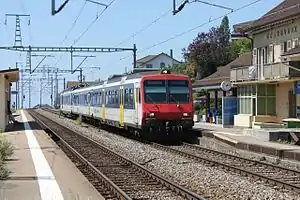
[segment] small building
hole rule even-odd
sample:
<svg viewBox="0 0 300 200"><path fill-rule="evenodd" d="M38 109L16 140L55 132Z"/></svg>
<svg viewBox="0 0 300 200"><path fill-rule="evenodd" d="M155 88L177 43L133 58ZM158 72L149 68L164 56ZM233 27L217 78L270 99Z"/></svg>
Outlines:
<svg viewBox="0 0 300 200"><path fill-rule="evenodd" d="M161 53L157 55L149 55L137 60L137 68L154 68L161 69L166 68L175 64L181 64L181 62L173 58L172 52L171 50L171 55L169 55L165 53Z"/></svg>
<svg viewBox="0 0 300 200"><path fill-rule="evenodd" d="M264 123L273 123L275 125L282 122L286 118L291 118L300 117L300 91L298 87L300 88L300 49L299 45L300 33L300 5L298 0L286 0L265 14L260 18L249 23L244 23L241 25L236 25L235 32L243 34L247 37L252 39L253 44L252 57L252 62L250 65L238 68L232 68L230 79L233 85L237 87L237 93L239 101L239 108L238 113L234 118L234 122L235 126L248 127L259 126Z"/></svg>
<svg viewBox="0 0 300 200"><path fill-rule="evenodd" d="M15 82L19 80L19 71L18 67L13 69L1 70L0 73L0 128L3 132L5 130L8 124L8 118L7 111L9 105L10 107L10 103L8 106L8 102L11 102L11 83Z"/></svg>

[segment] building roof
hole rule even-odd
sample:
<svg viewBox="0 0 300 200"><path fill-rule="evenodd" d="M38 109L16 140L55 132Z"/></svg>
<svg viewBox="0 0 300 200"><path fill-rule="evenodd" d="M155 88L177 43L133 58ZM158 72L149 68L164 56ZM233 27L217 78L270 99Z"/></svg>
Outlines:
<svg viewBox="0 0 300 200"><path fill-rule="evenodd" d="M80 85L80 82L78 81L67 81L67 86L65 87L70 88L71 88L71 87ZM88 85L92 85L98 83L94 81L89 81L91 82L84 82L81 84Z"/></svg>
<svg viewBox="0 0 300 200"><path fill-rule="evenodd" d="M218 67L216 72L207 77L204 78L200 80L196 80L193 86L194 87L204 86L217 85L221 84L224 81L230 81L230 72L231 68L232 68L251 65L251 52L248 52L241 55L241 56L237 58L233 61L225 66L219 67Z"/></svg>
<svg viewBox="0 0 300 200"><path fill-rule="evenodd" d="M19 80L19 69L17 68L10 69L9 67L9 69L1 70L0 71L0 75L3 75L8 78L6 79L10 82L15 82Z"/></svg>
<svg viewBox="0 0 300 200"><path fill-rule="evenodd" d="M241 23L233 25L233 29L234 31L232 32L236 33L240 33L245 31L243 30L249 29L255 20L250 20L252 21L248 21Z"/></svg>
<svg viewBox="0 0 300 200"><path fill-rule="evenodd" d="M253 30L254 29L273 23L292 17L294 17L300 15L300 1L298 0L284 0L284 1L268 12L260 18L254 21L250 27L245 28L245 31Z"/></svg>
<svg viewBox="0 0 300 200"><path fill-rule="evenodd" d="M179 63L181 63L181 62L173 58L167 54L163 52L162 53L155 55L148 55L142 58L137 60L137 62L136 60L137 64L141 65L149 62L153 60L161 55L164 55L174 60Z"/></svg>

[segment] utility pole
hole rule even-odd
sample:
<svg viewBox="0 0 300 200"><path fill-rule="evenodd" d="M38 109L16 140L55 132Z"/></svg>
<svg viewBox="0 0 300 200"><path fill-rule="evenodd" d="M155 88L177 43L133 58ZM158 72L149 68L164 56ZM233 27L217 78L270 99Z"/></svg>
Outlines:
<svg viewBox="0 0 300 200"><path fill-rule="evenodd" d="M31 76L29 79L29 94L28 98L29 100L28 105L29 107L27 108L31 108Z"/></svg>
<svg viewBox="0 0 300 200"><path fill-rule="evenodd" d="M57 68L57 71L55 73L55 103L54 107L58 106L57 105L58 91L58 72L59 68Z"/></svg>
<svg viewBox="0 0 300 200"><path fill-rule="evenodd" d="M20 21L20 17L29 17L29 20L28 25L30 25L30 15L24 14L6 14L5 17L6 17L5 21L5 25L7 25L7 18L10 17L14 17L16 18L16 22L15 37L14 46L16 47L20 47L24 46L22 44L21 27Z"/></svg>
<svg viewBox="0 0 300 200"><path fill-rule="evenodd" d="M21 109L23 109L24 101L24 82L23 78L24 80L23 73L22 71L21 73L21 85L22 83L21 88Z"/></svg>
<svg viewBox="0 0 300 200"><path fill-rule="evenodd" d="M42 84L42 80L40 83L40 108L42 105L42 89L43 91Z"/></svg>
<svg viewBox="0 0 300 200"><path fill-rule="evenodd" d="M53 106L53 76L51 76L51 106Z"/></svg>

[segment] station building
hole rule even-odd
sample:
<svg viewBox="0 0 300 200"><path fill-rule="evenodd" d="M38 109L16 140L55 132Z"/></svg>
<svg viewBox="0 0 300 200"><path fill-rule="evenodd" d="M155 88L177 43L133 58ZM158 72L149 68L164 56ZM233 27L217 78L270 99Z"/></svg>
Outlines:
<svg viewBox="0 0 300 200"><path fill-rule="evenodd" d="M252 64L239 67L232 67L230 73L230 81L237 88L238 104L238 114L234 116L234 126L251 127L259 126L263 124L270 124L279 125L285 118L300 118L300 49L299 45L300 33L300 3L296 0L286 0L256 20L239 24L234 26L234 32L252 39L253 46L252 55Z"/></svg>
<svg viewBox="0 0 300 200"><path fill-rule="evenodd" d="M19 69L16 68L14 69L0 70L0 130L3 131L5 130L8 124L7 106L7 102L10 101L11 101L11 87L12 83L18 81L19 79Z"/></svg>

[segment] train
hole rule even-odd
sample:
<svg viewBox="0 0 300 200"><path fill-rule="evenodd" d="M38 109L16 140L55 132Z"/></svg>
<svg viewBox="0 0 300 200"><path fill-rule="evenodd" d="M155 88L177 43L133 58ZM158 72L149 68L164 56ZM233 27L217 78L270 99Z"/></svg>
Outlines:
<svg viewBox="0 0 300 200"><path fill-rule="evenodd" d="M67 115L79 116L97 121L101 125L111 126L123 129L139 136L145 136L151 139L155 139L161 136L175 136L188 134L188 130L192 129L194 125L193 117L194 113L192 91L192 83L189 77L185 75L171 73L170 70L164 69L165 70L140 71L129 73L131 74L117 75L113 76L104 81L102 81L95 85L66 90L60 93L60 114Z"/></svg>

